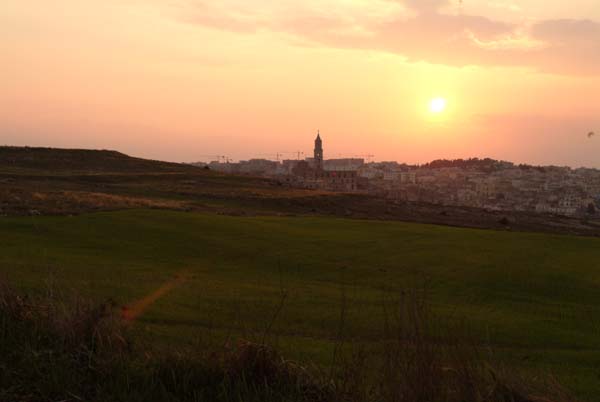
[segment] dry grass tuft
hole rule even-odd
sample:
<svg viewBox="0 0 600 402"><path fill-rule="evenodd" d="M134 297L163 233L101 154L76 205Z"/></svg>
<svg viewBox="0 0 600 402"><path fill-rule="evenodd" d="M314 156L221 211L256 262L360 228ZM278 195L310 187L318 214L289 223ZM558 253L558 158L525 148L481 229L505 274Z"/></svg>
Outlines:
<svg viewBox="0 0 600 402"><path fill-rule="evenodd" d="M23 296L5 283L0 281L0 400L37 401L117 401L140 402L150 400L231 402L246 401L265 402L286 401L309 402L574 402L574 398L552 378L536 380L497 368L483 359L479 346L464 335L458 326L442 325L429 309L425 292L405 292L395 299L384 301L386 337L374 349L348 342L338 347L330 374L289 362L268 345L242 341L222 349L210 349L206 346L188 354L153 353L152 349L135 349L117 307L111 301L97 305L75 298L68 301L56 296Z"/></svg>

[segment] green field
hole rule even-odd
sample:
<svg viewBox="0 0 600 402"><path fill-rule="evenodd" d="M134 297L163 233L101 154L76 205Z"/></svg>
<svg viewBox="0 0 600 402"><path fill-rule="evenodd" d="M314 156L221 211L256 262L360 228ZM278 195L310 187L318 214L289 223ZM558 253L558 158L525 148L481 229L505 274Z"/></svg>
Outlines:
<svg viewBox="0 0 600 402"><path fill-rule="evenodd" d="M66 217L0 218L0 273L13 284L25 290L71 290L98 300L110 298L122 305L143 297L184 271L188 280L151 306L135 325L145 336L160 344L186 348L198 337L257 337L269 326L284 354L297 360L328 364L339 327L342 293L347 297L344 336L366 344L382 337L382 298L410 287L426 287L435 311L457 320L465 319L472 333L491 346L494 354L512 366L554 372L562 382L590 401L600 399L600 239L557 235L476 230L416 224L327 218L237 217L162 211L133 210ZM272 322L285 292L287 297L278 318Z"/></svg>

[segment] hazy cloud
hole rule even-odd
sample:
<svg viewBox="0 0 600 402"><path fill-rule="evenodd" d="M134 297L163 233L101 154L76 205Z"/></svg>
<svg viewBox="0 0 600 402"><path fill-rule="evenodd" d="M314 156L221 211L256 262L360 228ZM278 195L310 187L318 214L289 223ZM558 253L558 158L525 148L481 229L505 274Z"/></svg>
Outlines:
<svg viewBox="0 0 600 402"><path fill-rule="evenodd" d="M449 4L449 0L404 0L403 4L404 3L407 7L422 13L435 12L444 6Z"/></svg>
<svg viewBox="0 0 600 402"><path fill-rule="evenodd" d="M591 147L588 135L591 128L600 126L600 118L580 116L575 117L521 114L522 115L508 114L504 115L486 115L474 116L473 122L484 133L492 127L495 129L489 135L501 138L510 138L511 133L520 133L519 140L519 146L515 149L512 140L496 144L496 151L500 154L512 154L514 161L529 163L568 165L577 166L597 166L597 148ZM550 154L552 159L547 159Z"/></svg>
<svg viewBox="0 0 600 402"><path fill-rule="evenodd" d="M316 45L344 48L356 48L391 52L405 57L410 60L459 66L470 65L515 66L531 67L542 71L563 74L600 74L600 24L594 21L582 20L546 20L527 26L499 21L481 16L467 15L447 9L452 3L447 0L390 0L386 1L403 7L385 9L386 13L374 13L372 3L384 9L384 2L371 3L370 12L345 12L341 9L317 7L316 3L307 2L301 7L293 2L280 1L277 5L255 2L250 6L247 1L225 0L217 2L190 1L180 3L181 18L188 22L212 28L236 32L249 33L265 30L286 34ZM413 12L406 15L406 9Z"/></svg>
<svg viewBox="0 0 600 402"><path fill-rule="evenodd" d="M229 4L225 2L193 1L178 3L177 10L178 17L189 23L196 24L208 27L227 31L252 33L262 29L269 29L272 22L267 16L261 16L260 9L253 7L249 8L239 4Z"/></svg>
<svg viewBox="0 0 600 402"><path fill-rule="evenodd" d="M376 27L372 45L395 53L402 54L411 59L446 64L458 65L487 63L486 57L488 52L477 43L498 40L505 36L509 36L515 28L503 23L492 21L483 17L459 15L448 15L436 13L425 13L409 19L400 19L389 22Z"/></svg>
<svg viewBox="0 0 600 402"><path fill-rule="evenodd" d="M532 63L537 62L544 69L550 71L596 74L600 73L600 23L587 20L549 20L534 25L531 31L532 37L546 44L546 46L528 56Z"/></svg>

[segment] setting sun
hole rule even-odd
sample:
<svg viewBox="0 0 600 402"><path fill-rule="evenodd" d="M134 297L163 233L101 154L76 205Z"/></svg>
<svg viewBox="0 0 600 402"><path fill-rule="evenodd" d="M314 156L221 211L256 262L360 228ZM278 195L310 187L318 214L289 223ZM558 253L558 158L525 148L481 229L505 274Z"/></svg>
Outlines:
<svg viewBox="0 0 600 402"><path fill-rule="evenodd" d="M446 109L447 105L447 101L443 98L438 97L431 100L429 106L430 112L436 114L441 113Z"/></svg>
<svg viewBox="0 0 600 402"><path fill-rule="evenodd" d="M0 0L0 240L0 398L0 402L19 401L291 402L343 401L366 402L509 402L600 402L600 0Z"/></svg>

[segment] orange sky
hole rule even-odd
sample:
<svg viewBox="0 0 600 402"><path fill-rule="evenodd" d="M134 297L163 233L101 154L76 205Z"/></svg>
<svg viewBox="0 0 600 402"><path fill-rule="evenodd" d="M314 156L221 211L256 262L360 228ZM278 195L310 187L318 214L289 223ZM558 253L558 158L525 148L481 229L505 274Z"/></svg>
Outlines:
<svg viewBox="0 0 600 402"><path fill-rule="evenodd" d="M439 158L483 156L528 163L600 167L600 8L595 0L444 1L439 0L157 0L4 0L0 12L0 144L117 149L132 155L177 161L203 160L216 153L234 158L273 157L276 152L311 151L316 129L321 129L326 158L374 153L377 160L395 160L413 163ZM428 113L428 102L436 95L448 99L448 110L437 117ZM597 137L586 138L589 131L598 131Z"/></svg>

